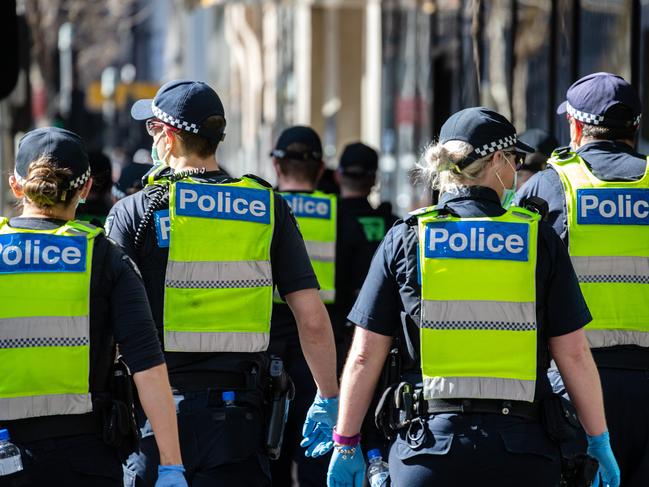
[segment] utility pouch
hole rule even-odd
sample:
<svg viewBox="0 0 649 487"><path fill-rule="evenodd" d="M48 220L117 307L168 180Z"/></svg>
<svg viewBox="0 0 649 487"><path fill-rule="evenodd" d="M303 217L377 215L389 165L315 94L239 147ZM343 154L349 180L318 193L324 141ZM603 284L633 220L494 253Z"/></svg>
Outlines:
<svg viewBox="0 0 649 487"><path fill-rule="evenodd" d="M396 435L396 431L409 425L415 414L415 404L416 400L413 385L407 382L403 382L387 387L380 398L375 411L375 422L376 426L384 435L388 440L392 440Z"/></svg>
<svg viewBox="0 0 649 487"><path fill-rule="evenodd" d="M131 373L122 359L118 357L113 365L111 381L111 396L102 409L102 433L103 441L108 445L116 448L120 459L124 460L133 452L139 450L139 430L136 423L133 396L133 385Z"/></svg>
<svg viewBox="0 0 649 487"><path fill-rule="evenodd" d="M595 479L599 465L595 459L585 454L580 454L570 458L562 458L561 469L561 476L560 487L590 487Z"/></svg>
<svg viewBox="0 0 649 487"><path fill-rule="evenodd" d="M559 395L553 395L553 397L542 402L542 422L548 436L555 442L560 443L573 439L577 436L580 427L576 411L571 402Z"/></svg>
<svg viewBox="0 0 649 487"><path fill-rule="evenodd" d="M266 434L265 446L270 459L275 460L279 459L283 438L284 430L287 419L291 401L295 398L295 387L290 377L284 368L282 358L271 356L269 373L270 387L270 411Z"/></svg>

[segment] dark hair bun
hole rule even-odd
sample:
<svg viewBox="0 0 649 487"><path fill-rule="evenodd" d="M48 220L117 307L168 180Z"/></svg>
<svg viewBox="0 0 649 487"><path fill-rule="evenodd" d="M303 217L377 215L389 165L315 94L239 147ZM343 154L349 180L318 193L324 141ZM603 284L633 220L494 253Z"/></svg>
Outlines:
<svg viewBox="0 0 649 487"><path fill-rule="evenodd" d="M61 202L66 201L69 187L69 183L73 172L67 168L59 168L46 157L43 157L30 164L28 173L22 186L25 196L35 205L42 208L49 208Z"/></svg>

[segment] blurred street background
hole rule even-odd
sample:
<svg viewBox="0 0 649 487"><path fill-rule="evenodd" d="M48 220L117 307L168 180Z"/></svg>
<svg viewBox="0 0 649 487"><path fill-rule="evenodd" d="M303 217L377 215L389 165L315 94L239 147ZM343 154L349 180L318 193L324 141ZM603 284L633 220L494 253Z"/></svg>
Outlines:
<svg viewBox="0 0 649 487"><path fill-rule="evenodd" d="M272 169L269 153L277 135L288 125L311 124L323 138L327 165L335 167L343 145L358 139L380 150L380 199L391 201L398 215L426 202L426 192L411 178L414 164L446 118L460 108L482 104L510 117L519 131L534 127L552 132L563 144L567 142L566 120L554 114L571 82L590 72L608 71L622 75L637 88L646 104L649 95L649 0L148 0L3 0L3 22L9 20L4 47L10 51L1 75L7 96L0 103L2 174L0 189L4 214L9 214L12 199L6 180L12 166L15 144L22 133L36 126L55 125L71 129L84 137L89 150L109 157L115 182L140 148L138 157L145 162L151 143L143 124L130 120L129 109L134 99L153 96L162 82L179 77L207 81L220 95L226 108L227 136L216 157L233 176L253 172L272 181ZM639 152L649 152L649 130L646 117L641 128ZM9 64L14 55L19 69L15 80Z"/></svg>

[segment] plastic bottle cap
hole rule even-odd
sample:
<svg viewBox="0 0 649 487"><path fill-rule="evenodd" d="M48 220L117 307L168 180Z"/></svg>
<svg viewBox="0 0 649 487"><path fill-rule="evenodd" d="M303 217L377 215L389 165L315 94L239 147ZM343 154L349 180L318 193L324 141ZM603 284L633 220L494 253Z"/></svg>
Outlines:
<svg viewBox="0 0 649 487"><path fill-rule="evenodd" d="M11 438L7 429L0 429L0 441L7 441Z"/></svg>
<svg viewBox="0 0 649 487"><path fill-rule="evenodd" d="M381 451L378 449L371 449L370 451L369 449L367 456L368 456L368 460L371 460L378 457L382 457Z"/></svg>
<svg viewBox="0 0 649 487"><path fill-rule="evenodd" d="M222 399L224 402L228 402L236 400L235 399L235 393L232 391L225 391L223 392L222 393Z"/></svg>

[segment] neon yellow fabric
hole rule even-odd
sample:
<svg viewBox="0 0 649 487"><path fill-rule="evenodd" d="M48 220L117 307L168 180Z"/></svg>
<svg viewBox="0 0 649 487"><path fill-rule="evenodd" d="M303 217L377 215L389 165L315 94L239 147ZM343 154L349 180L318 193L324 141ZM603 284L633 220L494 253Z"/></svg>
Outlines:
<svg viewBox="0 0 649 487"><path fill-rule="evenodd" d="M310 260L320 286L320 295L323 302L329 304L335 302L335 253L337 226L337 197L333 195L316 191L312 193L280 193L291 207L298 224L306 245ZM328 217L324 218L315 216L302 208L303 200L310 201L325 201L329 209ZM280 298L276 295L276 302L282 302Z"/></svg>
<svg viewBox="0 0 649 487"><path fill-rule="evenodd" d="M597 179L578 155L572 152L571 157L561 159L556 153L549 161L560 177L565 189L569 238L569 251L580 281L580 286L594 320L585 327L592 346L606 346L625 344L649 345L649 335L641 335L632 332L649 333L649 274L645 268L649 267L649 218L645 224L587 224L578 222L578 191L594 189L604 199L613 189L649 189L649 163L644 175L640 180L631 182L608 182ZM604 341L595 339L594 330L619 330L627 333L625 338L612 332ZM620 264L624 261L630 262L632 269L626 273ZM597 272L594 266L608 270Z"/></svg>
<svg viewBox="0 0 649 487"><path fill-rule="evenodd" d="M420 267L422 310L420 333L421 362L427 399L438 398L487 398L533 400L536 375L536 350L535 281L537 246L538 216L524 209L512 207L501 217L459 219L433 211L419 216ZM527 254L524 261L491 259L478 256L467 258L426 256L427 226L445 225L450 222L478 222L488 228L495 223L515 224L521 233L527 235Z"/></svg>
<svg viewBox="0 0 649 487"><path fill-rule="evenodd" d="M167 269L164 306L165 349L175 351L247 351L266 346L270 325L273 285L270 270L270 249L274 225L274 212L273 191L251 179L243 178L237 182L224 184L199 183L189 179L170 185L170 228L169 261ZM217 217L210 218L178 214L178 187L211 191L215 194L235 193L238 187L248 191L250 195L260 195L268 200L268 223L262 223ZM255 334L260 334L265 344L252 346L248 339ZM172 268L177 269L186 281L179 284L171 275ZM183 336L181 342L171 346L171 334ZM242 277L237 269L249 270L254 277ZM204 271L215 268L213 273Z"/></svg>
<svg viewBox="0 0 649 487"><path fill-rule="evenodd" d="M86 223L70 221L64 226L52 231L11 228L6 217L0 220L0 236L50 236L85 238L85 251L84 271L42 271L34 266L12 273L0 272L0 294L3 298L3 305L0 309L0 375L0 419L14 419L53 414L80 414L91 410L88 379L90 350L89 337L89 310L90 280L94 239L102 230Z"/></svg>

